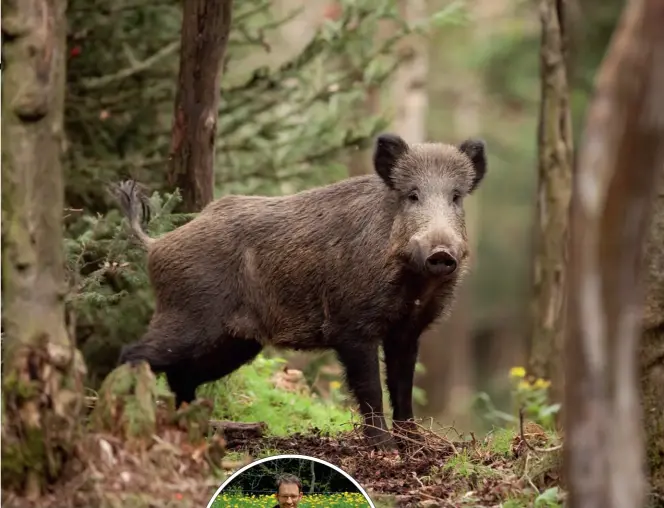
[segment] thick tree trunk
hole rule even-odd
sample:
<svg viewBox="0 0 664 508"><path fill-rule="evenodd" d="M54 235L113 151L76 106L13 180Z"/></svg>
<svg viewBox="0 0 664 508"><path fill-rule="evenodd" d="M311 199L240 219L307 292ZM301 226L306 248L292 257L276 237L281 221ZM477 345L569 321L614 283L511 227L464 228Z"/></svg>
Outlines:
<svg viewBox="0 0 664 508"><path fill-rule="evenodd" d="M179 80L176 94L170 158L169 185L181 189L183 200L180 210L186 212L198 212L214 198L214 150L223 59L230 32L233 0L188 0L183 3Z"/></svg>
<svg viewBox="0 0 664 508"><path fill-rule="evenodd" d="M537 202L537 218L535 222L535 247L533 270L534 295L532 305L532 331L530 335L530 369L532 374L552 380L553 397L557 402L562 400L563 379L562 372L562 355L564 339L565 314L564 297L567 276L565 272L573 159L571 118L566 63L566 46L565 13L567 0L541 0L540 9L542 28L542 37L540 57L541 75L541 96L539 137L539 168Z"/></svg>
<svg viewBox="0 0 664 508"><path fill-rule="evenodd" d="M643 404L644 425L647 433L646 446L647 460L650 476L650 482L653 493L660 501L664 501L664 163L660 168L659 183L653 220L645 253L647 276L646 306L643 319L644 333L641 340L640 355L641 381Z"/></svg>
<svg viewBox="0 0 664 508"><path fill-rule="evenodd" d="M57 479L71 455L80 423L80 412L83 406L82 379L85 370L81 356L66 331L64 301L66 291L62 242L63 186L61 161L65 83L66 0L15 0L3 3L2 16L3 47L2 120L2 212L3 218L2 287L4 339L3 377L2 468L3 488L24 489L29 497L37 496L48 482Z"/></svg>
<svg viewBox="0 0 664 508"><path fill-rule="evenodd" d="M664 4L659 0L631 0L626 7L598 75L595 96L590 107L573 192L569 278L567 294L569 315L565 346L565 431L565 468L570 508L637 508L643 505L644 497L642 432L637 379L637 358L641 325L639 310L643 302L642 267L643 245L648 233L657 178L664 163L664 54Z"/></svg>

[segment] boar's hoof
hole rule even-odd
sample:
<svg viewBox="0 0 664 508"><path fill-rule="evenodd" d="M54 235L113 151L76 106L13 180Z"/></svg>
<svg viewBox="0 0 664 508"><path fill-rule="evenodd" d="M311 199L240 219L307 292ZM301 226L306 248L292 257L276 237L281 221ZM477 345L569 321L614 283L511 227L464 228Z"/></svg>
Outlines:
<svg viewBox="0 0 664 508"><path fill-rule="evenodd" d="M393 422L393 432L400 452L411 453L424 446L426 441L423 434L419 431L415 422L410 421Z"/></svg>
<svg viewBox="0 0 664 508"><path fill-rule="evenodd" d="M377 450L382 451L391 451L396 449L396 444L392 436L389 432L384 430L373 429L372 428L373 432L367 432L366 437L370 446Z"/></svg>

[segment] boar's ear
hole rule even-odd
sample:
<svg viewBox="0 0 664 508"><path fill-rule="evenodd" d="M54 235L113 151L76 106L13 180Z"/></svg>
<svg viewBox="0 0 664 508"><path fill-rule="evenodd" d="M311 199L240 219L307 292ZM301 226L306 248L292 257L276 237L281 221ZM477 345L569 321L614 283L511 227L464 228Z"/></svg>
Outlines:
<svg viewBox="0 0 664 508"><path fill-rule="evenodd" d="M472 163L475 174L470 191L468 192L472 193L477 188L487 172L486 145L482 139L470 138L462 142L458 147L459 150L469 158Z"/></svg>
<svg viewBox="0 0 664 508"><path fill-rule="evenodd" d="M373 157L374 168L377 174L384 180L388 187L393 188L393 183L392 177L394 167L399 158L405 154L409 148L407 143L399 135L386 133L379 136L376 141Z"/></svg>

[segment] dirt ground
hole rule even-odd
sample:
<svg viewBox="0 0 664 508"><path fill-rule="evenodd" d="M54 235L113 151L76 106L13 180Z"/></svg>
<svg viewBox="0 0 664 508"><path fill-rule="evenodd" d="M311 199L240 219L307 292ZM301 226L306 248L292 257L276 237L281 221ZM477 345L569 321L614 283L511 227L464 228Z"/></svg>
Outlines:
<svg viewBox="0 0 664 508"><path fill-rule="evenodd" d="M255 457L264 456L266 450L306 455L320 458L340 467L358 481L379 506L413 507L424 506L456 507L470 490L473 494L473 506L497 506L510 494L517 495L527 485L510 472L521 448L515 437L513 457L496 456L484 450L479 443L458 443L439 439L408 455L395 452L378 452L368 449L357 431L335 438L315 434L228 440L226 450ZM38 500L31 501L3 492L2 505L10 508L91 508L96 507L175 508L204 507L228 473L244 463L222 461L227 471L210 466L210 446L193 447L187 443L185 433L177 429L165 429L145 447L129 450L122 441L107 435L89 435L81 445L82 456L87 458L70 476L69 480ZM497 473L488 475L470 472L462 475L445 469L446 460L459 453L473 454L473 461Z"/></svg>
<svg viewBox="0 0 664 508"><path fill-rule="evenodd" d="M374 501L389 506L408 507L425 506L458 507L462 496L472 489L475 502L480 502L480 506L497 506L510 493L518 494L525 486L517 477L508 472L513 468L509 457L498 457L482 449L479 443L453 442L437 437L429 438L424 446L408 453L388 452L378 452L368 449L357 431L341 437L333 438L315 434L305 435L299 434L284 438L265 438L260 441L230 443L229 450L243 451L255 456L266 449L287 453L306 455L322 459L338 466L358 481ZM473 457L473 461L498 473L494 475L478 475L471 472L460 477L452 471L445 471L445 465L451 456L464 452ZM516 436L513 448L513 459L517 460L522 449Z"/></svg>

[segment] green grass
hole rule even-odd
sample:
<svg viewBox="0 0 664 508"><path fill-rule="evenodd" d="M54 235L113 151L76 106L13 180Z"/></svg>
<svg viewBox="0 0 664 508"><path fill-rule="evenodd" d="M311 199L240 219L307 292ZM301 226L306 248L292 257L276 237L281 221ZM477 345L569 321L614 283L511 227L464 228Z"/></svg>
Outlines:
<svg viewBox="0 0 664 508"><path fill-rule="evenodd" d="M499 473L491 468L478 462L467 450L463 450L457 455L450 458L443 467L443 471L448 471L453 472L457 477L468 478L474 477L485 478L495 477L499 475Z"/></svg>
<svg viewBox="0 0 664 508"><path fill-rule="evenodd" d="M493 453L506 457L511 453L512 443L514 436L514 429L510 428L494 428L487 437L487 445Z"/></svg>
<svg viewBox="0 0 664 508"><path fill-rule="evenodd" d="M245 365L229 376L221 380L201 386L197 393L198 398L210 399L214 405L213 419L227 419L239 422L250 422L263 421L268 424L269 435L282 436L298 432L308 432L314 427L331 434L352 429L353 416L349 409L324 401L310 393L299 394L276 388L269 379L283 367L284 360L277 358L268 358L260 354L251 364ZM159 384L165 384L165 380L161 379Z"/></svg>
<svg viewBox="0 0 664 508"><path fill-rule="evenodd" d="M305 495L299 504L297 508L368 508L369 505L365 497L360 493L350 493L329 494L325 495L321 494ZM278 503L274 495L250 496L239 494L222 494L213 501L212 508L272 508Z"/></svg>

